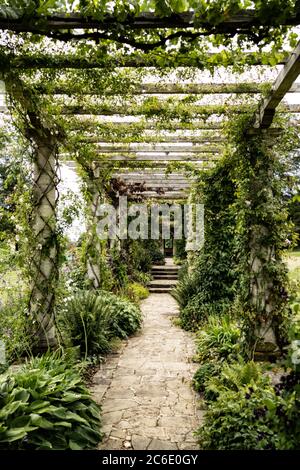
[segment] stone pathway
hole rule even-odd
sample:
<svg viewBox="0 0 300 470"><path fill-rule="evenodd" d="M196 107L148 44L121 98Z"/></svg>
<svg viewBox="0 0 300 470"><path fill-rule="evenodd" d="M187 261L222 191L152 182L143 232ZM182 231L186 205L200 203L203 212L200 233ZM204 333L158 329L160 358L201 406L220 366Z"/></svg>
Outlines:
<svg viewBox="0 0 300 470"><path fill-rule="evenodd" d="M146 450L199 449L193 434L200 424L203 412L197 409L197 396L191 387L191 380L197 366L190 361L194 353L194 341L192 335L173 325L172 318L178 314L177 302L168 294L152 294L141 304L144 317L144 325L142 331L128 341L117 355L111 355L94 377L93 394L96 401L102 405L103 429L106 436L98 449L135 449Z"/></svg>

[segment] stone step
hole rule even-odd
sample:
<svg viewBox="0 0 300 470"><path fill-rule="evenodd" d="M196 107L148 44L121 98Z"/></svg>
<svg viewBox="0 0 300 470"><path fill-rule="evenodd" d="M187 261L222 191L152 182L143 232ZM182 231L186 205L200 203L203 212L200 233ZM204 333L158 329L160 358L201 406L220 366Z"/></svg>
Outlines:
<svg viewBox="0 0 300 470"><path fill-rule="evenodd" d="M173 270L170 269L166 270L151 270L151 272L153 275L158 274L176 274L176 275L178 274L178 270Z"/></svg>
<svg viewBox="0 0 300 470"><path fill-rule="evenodd" d="M177 265L152 265L152 269L155 270L169 270L167 269L174 270L178 270L179 268L179 266Z"/></svg>
<svg viewBox="0 0 300 470"><path fill-rule="evenodd" d="M160 287L152 287L148 288L149 292L152 293L170 293L172 290L172 288Z"/></svg>
<svg viewBox="0 0 300 470"><path fill-rule="evenodd" d="M172 288L176 286L177 282L177 280L152 280L154 281L149 281L151 282L147 285L150 287L161 287Z"/></svg>
<svg viewBox="0 0 300 470"><path fill-rule="evenodd" d="M177 280L178 278L177 274L156 274L153 276L154 280L159 279L173 280Z"/></svg>

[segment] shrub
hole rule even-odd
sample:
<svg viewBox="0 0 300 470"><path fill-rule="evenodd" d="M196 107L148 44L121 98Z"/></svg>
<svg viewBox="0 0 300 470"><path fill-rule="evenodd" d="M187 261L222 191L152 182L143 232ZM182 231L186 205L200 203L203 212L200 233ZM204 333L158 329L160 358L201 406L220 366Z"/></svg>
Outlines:
<svg viewBox="0 0 300 470"><path fill-rule="evenodd" d="M242 386L236 391L228 390L221 392L216 401L211 402L205 415L204 424L198 431L199 442L201 449L218 450L242 450L265 449L275 449L279 447L278 429L276 425L276 411L278 399L272 386L270 384L262 389L255 384L250 386Z"/></svg>
<svg viewBox="0 0 300 470"><path fill-rule="evenodd" d="M258 450L263 449L286 450L295 450L300 448L300 431L299 424L300 402L299 390L300 386L300 375L294 372L282 377L280 383L273 387L270 377L264 373L264 369L255 362L243 363L224 364L219 375L211 378L205 384L207 393L212 394L214 401L210 401L204 420L204 425L198 430L199 442L202 449L217 450Z"/></svg>
<svg viewBox="0 0 300 470"><path fill-rule="evenodd" d="M82 382L79 372L63 357L48 354L40 358L32 359L17 372L13 373L8 372L0 377L0 449L37 449L58 450L73 449L71 450L94 449L101 438L99 408L92 399L89 392Z"/></svg>
<svg viewBox="0 0 300 470"><path fill-rule="evenodd" d="M139 308L126 299L122 299L116 295L105 291L98 291L98 293L83 291L74 295L66 304L60 313L60 321L71 345L80 347L81 354L85 353L85 356L106 354L110 348L110 340L115 336L123 338L134 333L141 326L141 313Z"/></svg>
<svg viewBox="0 0 300 470"><path fill-rule="evenodd" d="M110 348L109 340L111 336L108 325L108 319L110 311L108 302L103 301L101 297L92 292L86 291L80 291L73 296L65 305L60 314L60 321L72 346L79 346L82 355L84 352L86 356L104 354L108 352Z"/></svg>
<svg viewBox="0 0 300 470"><path fill-rule="evenodd" d="M149 296L149 292L147 288L140 284L135 282L128 285L127 292L130 299L137 303L141 300L145 299Z"/></svg>
<svg viewBox="0 0 300 470"><path fill-rule="evenodd" d="M143 286L147 286L148 284L152 279L152 278L151 274L146 273L137 271L134 271L132 275L132 279L136 282L143 285Z"/></svg>
<svg viewBox="0 0 300 470"><path fill-rule="evenodd" d="M26 353L30 353L30 347L31 343L29 333L27 330L28 326L28 317L26 314L26 310L27 304L26 299L20 296L18 297L11 295L3 307L0 307L0 339L5 345L6 360L8 364L13 362Z"/></svg>
<svg viewBox="0 0 300 470"><path fill-rule="evenodd" d="M198 333L197 346L198 358L200 362L212 360L221 360L236 359L241 349L242 333L237 323L231 320L229 316L225 316L223 317L210 317L205 328Z"/></svg>
<svg viewBox="0 0 300 470"><path fill-rule="evenodd" d="M193 378L193 385L195 390L200 393L204 393L206 399L210 399L206 395L206 389L207 383L211 377L217 375L220 370L220 365L214 362L207 362L207 363L200 365Z"/></svg>
<svg viewBox="0 0 300 470"><path fill-rule="evenodd" d="M252 361L246 363L241 360L239 362L235 362L230 364L226 362L222 364L222 366L214 370L217 372L212 376L208 378L205 383L205 398L208 400L214 400L222 393L229 390L238 391L240 387L256 383L261 388L265 387L269 382L269 377L263 375L261 366Z"/></svg>
<svg viewBox="0 0 300 470"><path fill-rule="evenodd" d="M221 316L229 312L231 308L231 303L225 300L215 301L216 302L207 303L203 302L202 298L202 294L198 294L190 299L186 307L181 310L180 315L181 324L184 329L193 331L197 330L200 326L205 324L210 316Z"/></svg>
<svg viewBox="0 0 300 470"><path fill-rule="evenodd" d="M165 264L165 259L164 254L161 250L160 241L156 240L153 240L149 238L148 240L144 240L144 246L147 252L150 256L151 264L156 264L161 265Z"/></svg>
<svg viewBox="0 0 300 470"><path fill-rule="evenodd" d="M152 261L151 254L145 246L145 242L140 240L130 240L128 263L128 268L141 272L146 273L151 270Z"/></svg>
<svg viewBox="0 0 300 470"><path fill-rule="evenodd" d="M128 284L128 276L126 260L123 255L123 252L119 252L117 249L113 249L112 251L111 249L111 258L110 262L111 264L111 268L113 275L114 285L116 289L121 289Z"/></svg>
<svg viewBox="0 0 300 470"><path fill-rule="evenodd" d="M108 328L112 336L116 336L120 338L125 338L135 333L140 327L142 322L142 318L140 309L135 305L131 302L126 299L122 299L113 294L107 293L102 293L102 298L109 306Z"/></svg>
<svg viewBox="0 0 300 470"><path fill-rule="evenodd" d="M182 309L187 305L189 301L195 294L198 285L198 281L197 276L192 275L190 276L187 272L187 268L185 267L182 272L179 276L178 282L175 289L171 292L173 296L178 303L181 309Z"/></svg>

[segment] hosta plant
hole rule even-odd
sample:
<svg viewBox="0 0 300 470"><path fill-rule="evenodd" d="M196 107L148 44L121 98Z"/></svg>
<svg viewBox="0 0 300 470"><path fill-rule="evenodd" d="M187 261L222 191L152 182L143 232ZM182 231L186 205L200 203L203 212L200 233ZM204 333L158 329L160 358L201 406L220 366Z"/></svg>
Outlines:
<svg viewBox="0 0 300 470"><path fill-rule="evenodd" d="M48 354L40 358L32 359L16 372L8 372L0 376L0 449L36 449L59 450L71 449L76 450L96 448L97 444L101 439L99 407L93 400L78 371L74 365L64 357L60 357L56 354Z"/></svg>

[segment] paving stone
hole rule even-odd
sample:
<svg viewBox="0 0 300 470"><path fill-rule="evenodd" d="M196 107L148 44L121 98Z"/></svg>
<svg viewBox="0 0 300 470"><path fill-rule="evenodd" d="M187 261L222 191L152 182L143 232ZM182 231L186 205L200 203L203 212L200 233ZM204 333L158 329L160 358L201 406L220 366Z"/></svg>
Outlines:
<svg viewBox="0 0 300 470"><path fill-rule="evenodd" d="M122 449L122 440L118 438L110 437L109 438L105 440L100 444L98 448L100 449L111 450L118 450Z"/></svg>
<svg viewBox="0 0 300 470"><path fill-rule="evenodd" d="M151 438L147 438L139 435L132 435L132 446L134 450L147 450L148 447L151 441Z"/></svg>
<svg viewBox="0 0 300 470"><path fill-rule="evenodd" d="M118 398L123 399L128 398L132 398L136 395L135 394L134 390L130 389L126 389L118 387L113 387L115 388L110 388L108 394L109 392L109 398Z"/></svg>
<svg viewBox="0 0 300 470"><path fill-rule="evenodd" d="M123 414L123 410L119 411L115 411L105 412L106 411L102 409L102 422L106 424L107 423L114 423L119 422L122 418Z"/></svg>
<svg viewBox="0 0 300 470"><path fill-rule="evenodd" d="M193 442L182 442L184 443L179 443L178 446L180 450L199 450L199 445L197 443Z"/></svg>
<svg viewBox="0 0 300 470"><path fill-rule="evenodd" d="M203 417L203 410L198 409L198 397L191 387L191 382L197 365L190 361L195 352L194 336L173 325L172 318L179 311L176 302L169 294L151 294L142 304L144 323L142 331L123 345L119 355L114 355L104 363L94 377L92 391L97 401L102 403L102 420L107 436L100 445L99 449L122 449L153 450L198 449L197 441L193 433L201 424Z"/></svg>
<svg viewBox="0 0 300 470"><path fill-rule="evenodd" d="M178 448L176 444L169 441L166 441L157 439L153 439L149 446L148 445L148 450L177 450Z"/></svg>
<svg viewBox="0 0 300 470"><path fill-rule="evenodd" d="M114 411L123 410L134 407L136 406L136 402L134 400L128 399L120 399L108 398L108 400L105 400L102 406L102 408L103 412L107 412Z"/></svg>
<svg viewBox="0 0 300 470"><path fill-rule="evenodd" d="M125 439L126 435L126 430L124 429L114 429L112 428L110 432L110 436L113 437L119 438L123 440Z"/></svg>
<svg viewBox="0 0 300 470"><path fill-rule="evenodd" d="M106 385L96 385L92 386L91 390L93 397L97 403L101 403L101 401L108 388L108 386Z"/></svg>

